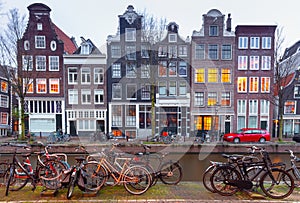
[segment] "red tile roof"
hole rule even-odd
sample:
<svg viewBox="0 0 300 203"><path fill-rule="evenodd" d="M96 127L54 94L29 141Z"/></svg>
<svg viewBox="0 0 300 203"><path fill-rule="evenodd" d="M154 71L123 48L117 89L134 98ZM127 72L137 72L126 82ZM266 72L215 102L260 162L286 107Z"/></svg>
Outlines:
<svg viewBox="0 0 300 203"><path fill-rule="evenodd" d="M292 73L283 78L282 79L280 82L280 87L286 88L288 86L293 82L295 75L295 73ZM278 96L278 90L279 86L276 84L275 83L274 95L277 96Z"/></svg>
<svg viewBox="0 0 300 203"><path fill-rule="evenodd" d="M58 37L58 38L64 42L64 51L68 54L73 54L77 49L77 48L76 44L72 41L70 37L69 37L58 27L53 23L52 22L55 31Z"/></svg>

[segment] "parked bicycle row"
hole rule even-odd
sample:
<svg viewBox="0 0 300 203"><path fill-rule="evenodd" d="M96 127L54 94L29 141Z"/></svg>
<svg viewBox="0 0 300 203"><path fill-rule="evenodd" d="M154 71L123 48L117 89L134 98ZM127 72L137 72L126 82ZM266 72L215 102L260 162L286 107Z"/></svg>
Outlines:
<svg viewBox="0 0 300 203"><path fill-rule="evenodd" d="M38 184L41 184L45 190L51 190L55 191L64 188L68 188L67 193L67 198L70 199L76 185L82 192L88 192L97 194L104 185L122 185L130 194L139 195L144 193L159 180L166 184L173 185L178 184L181 180L183 175L182 167L178 162L167 159L168 153L158 154L149 153L150 146L143 145L142 152L132 155L126 154L121 152L117 149L118 145L114 144L108 149L104 149L99 152L90 155L83 146L79 146L74 149L85 156L75 157L76 163L72 167L68 162L68 155L61 153L49 153L50 146L45 146L44 151L38 152L33 152L29 146L21 144L2 144L2 146L7 145L14 148L13 156L11 161L7 161L0 163L0 177L3 181L6 188L5 195L7 196L10 191L16 191L22 189L27 183L31 183L34 190ZM34 170L29 157L33 153L37 155L37 162ZM27 151L30 153L25 153Z"/></svg>
<svg viewBox="0 0 300 203"><path fill-rule="evenodd" d="M264 148L259 148L253 145L246 154L240 154L242 155L234 154L229 155L227 154L222 154L223 157L227 159L227 162L218 162L210 161L211 165L206 169L203 175L203 184L208 191L225 196L230 196L242 190L253 190L273 199L282 199L287 197L293 193L294 188L299 186L300 176L300 166L297 166L297 163L300 163L300 159L294 154L292 150L287 150L290 155L291 167L287 168L286 164L282 162L278 162L276 163L271 161L269 154Z"/></svg>

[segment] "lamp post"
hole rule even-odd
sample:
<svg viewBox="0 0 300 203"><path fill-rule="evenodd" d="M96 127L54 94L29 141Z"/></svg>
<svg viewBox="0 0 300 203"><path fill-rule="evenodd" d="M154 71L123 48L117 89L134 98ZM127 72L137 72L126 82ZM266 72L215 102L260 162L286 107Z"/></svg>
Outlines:
<svg viewBox="0 0 300 203"><path fill-rule="evenodd" d="M217 121L216 123L217 119L218 113L220 106L220 104L218 102L214 105L215 109L215 114L213 122L214 132L216 136L217 134L217 138L213 139L216 141L220 140L219 139L219 128L218 130L219 123L217 127ZM218 123L220 122L218 118Z"/></svg>

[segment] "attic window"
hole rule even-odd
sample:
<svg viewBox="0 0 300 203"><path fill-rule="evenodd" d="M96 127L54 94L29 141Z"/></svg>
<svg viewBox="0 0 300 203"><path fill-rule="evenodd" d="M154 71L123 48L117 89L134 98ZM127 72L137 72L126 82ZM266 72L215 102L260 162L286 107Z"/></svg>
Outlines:
<svg viewBox="0 0 300 203"><path fill-rule="evenodd" d="M39 31L43 30L43 28L42 23L37 23L37 30L41 30Z"/></svg>
<svg viewBox="0 0 300 203"><path fill-rule="evenodd" d="M175 34L169 34L169 42L177 42L177 35Z"/></svg>
<svg viewBox="0 0 300 203"><path fill-rule="evenodd" d="M81 54L90 54L90 48L89 44L85 43L87 44L82 44L81 47Z"/></svg>

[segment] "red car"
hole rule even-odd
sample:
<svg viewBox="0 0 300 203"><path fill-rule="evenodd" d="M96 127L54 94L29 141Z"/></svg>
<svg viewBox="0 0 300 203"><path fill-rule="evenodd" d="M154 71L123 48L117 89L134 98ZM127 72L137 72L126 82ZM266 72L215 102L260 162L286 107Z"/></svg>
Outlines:
<svg viewBox="0 0 300 203"><path fill-rule="evenodd" d="M237 143L242 142L258 142L263 143L267 141L270 141L270 135L268 131L263 129L251 128L243 128L234 133L228 133L223 136L223 140L225 141Z"/></svg>

